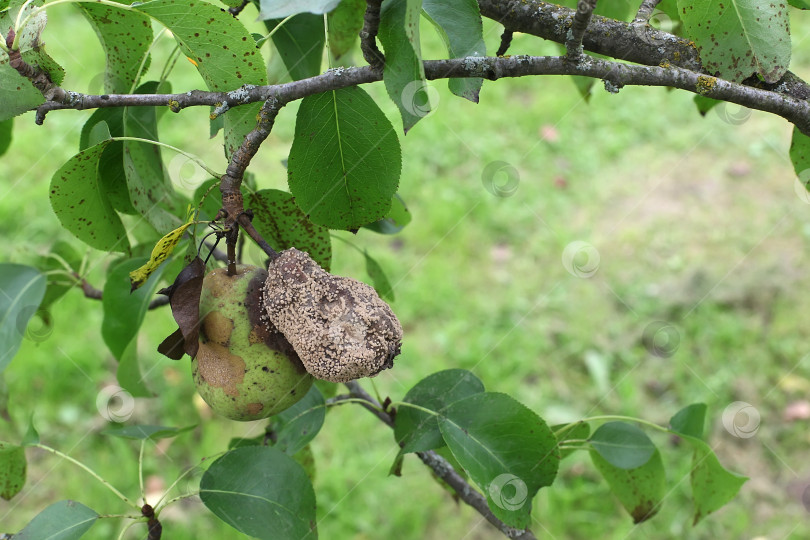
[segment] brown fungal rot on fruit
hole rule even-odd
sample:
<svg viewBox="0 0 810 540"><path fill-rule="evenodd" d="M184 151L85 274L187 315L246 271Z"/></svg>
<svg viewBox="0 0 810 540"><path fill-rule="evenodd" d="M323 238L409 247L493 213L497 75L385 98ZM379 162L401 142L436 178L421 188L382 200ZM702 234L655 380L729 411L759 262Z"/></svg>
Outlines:
<svg viewBox="0 0 810 540"><path fill-rule="evenodd" d="M282 252L270 264L264 291L264 304L271 321L291 343L309 373L318 378L334 382L345 382L362 377L371 376L393 366L393 358L399 354L402 336L402 327L392 310L377 294L373 288L354 279L335 276L322 269L307 253L292 248Z"/></svg>

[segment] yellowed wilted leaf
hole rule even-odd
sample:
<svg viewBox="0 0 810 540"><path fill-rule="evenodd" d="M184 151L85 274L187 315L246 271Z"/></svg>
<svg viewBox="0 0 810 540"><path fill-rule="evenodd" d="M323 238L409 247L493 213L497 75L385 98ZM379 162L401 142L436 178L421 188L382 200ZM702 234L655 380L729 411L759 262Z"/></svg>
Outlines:
<svg viewBox="0 0 810 540"><path fill-rule="evenodd" d="M161 263L167 259L179 242L187 228L194 223L194 213L190 211L188 218L186 223L170 232L160 239L152 250L149 261L129 274L131 282L131 290L134 291L140 287L158 267Z"/></svg>

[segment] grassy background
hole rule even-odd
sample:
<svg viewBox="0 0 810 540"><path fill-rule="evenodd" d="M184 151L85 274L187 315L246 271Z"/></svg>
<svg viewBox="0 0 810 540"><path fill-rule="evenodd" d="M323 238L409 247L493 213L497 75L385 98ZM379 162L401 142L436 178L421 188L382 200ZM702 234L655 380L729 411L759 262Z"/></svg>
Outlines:
<svg viewBox="0 0 810 540"><path fill-rule="evenodd" d="M403 172L400 191L415 220L398 236L335 233L379 259L398 296L393 304L407 335L396 366L373 380L381 395L400 399L411 386L435 370L456 367L473 370L490 390L510 393L552 423L598 414L628 414L663 424L682 406L701 400L710 406L709 440L726 466L751 478L735 501L693 529L688 484L690 453L671 440L652 434L664 453L670 491L657 518L634 527L583 454L566 461L554 486L535 497L534 531L550 538L806 538L810 531L802 494L810 482L807 420L789 420L784 411L810 394L805 316L810 306L807 275L810 208L794 190L794 175L787 157L791 128L779 118L730 106L700 119L688 93L654 88L625 88L613 96L597 86L590 103L584 102L568 79L548 77L485 83L478 106L450 95L444 82L435 82L435 111L403 138ZM134 500L138 496L137 445L98 434L107 424L95 408L102 387L115 383L115 362L100 337L101 305L72 290L51 311L56 326L39 339L26 341L5 374L14 424L0 423L0 440L18 440L32 413L45 443L89 464ZM413 456L407 458L402 479L386 476L396 449L391 433L366 412L347 405L331 410L313 449L317 464L318 527L322 538L495 538L499 535L471 509L454 503ZM74 240L59 225L46 200L50 176L77 149L78 133L91 112L52 112L40 128L30 114L17 119L13 146L0 161L0 235L8 241L2 260L31 264L56 239ZM138 399L131 422L171 425L201 424L192 433L146 446L144 468L151 502L182 472L222 449L231 436L259 434L263 423L235 423L212 416L195 394L187 362L172 362L152 351L173 323L166 309L149 312L140 339L140 358L157 399ZM127 508L79 469L39 450L28 450L29 480L23 492L10 502L0 501L0 532L17 531L50 502L72 497L107 515L125 512ZM99 90L105 60L90 27L67 6L54 7L45 39L51 54L67 68L65 88ZM163 116L160 127L165 141L202 156L213 169L224 169L219 140L207 140L207 110L197 109ZM191 498L171 506L163 515L166 538L240 538ZM283 163L289 149L297 105L284 108L273 132L251 167L261 187L285 188ZM722 427L721 414L734 400L752 404L762 419L755 437L733 437ZM563 266L563 250L575 240L590 243L599 255L598 271L589 279L575 277ZM484 187L484 170L498 160L517 169L517 189L511 197L495 197ZM335 242L334 273L366 279L362 257L342 242ZM810 62L801 52L810 28L806 15L794 13L794 71L808 77ZM181 59L172 77L175 92L202 86L192 66ZM556 54L556 46L518 34L512 53ZM100 288L111 257L91 250L89 280ZM112 538L122 529L120 520L101 520L87 538ZM397 127L399 120L380 83L366 86ZM668 358L650 354L650 330L659 320L667 325L653 340L673 353ZM150 75L158 74L172 45L166 37L157 49ZM497 47L499 27L488 23L486 39L490 51ZM426 30L426 50L439 55L436 37ZM181 492L199 480L198 468L180 487ZM573 264L595 263L580 252ZM135 529L126 538L143 537L143 529Z"/></svg>

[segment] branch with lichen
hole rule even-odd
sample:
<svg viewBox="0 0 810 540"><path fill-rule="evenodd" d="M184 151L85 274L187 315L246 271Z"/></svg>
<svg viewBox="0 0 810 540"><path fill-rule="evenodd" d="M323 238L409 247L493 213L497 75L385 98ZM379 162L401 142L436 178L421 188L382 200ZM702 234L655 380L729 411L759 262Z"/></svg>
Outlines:
<svg viewBox="0 0 810 540"><path fill-rule="evenodd" d="M445 458L432 451L416 452L420 460L434 472L436 476L448 484L463 502L473 508L507 537L523 540L533 540L537 537L529 530L523 530L508 526L492 513L485 498L466 481ZM364 400L367 404L361 405L392 429L395 425L393 415L385 411L380 403L366 392L358 382L352 381L344 384L349 389L351 398Z"/></svg>
<svg viewBox="0 0 810 540"><path fill-rule="evenodd" d="M597 4L597 0L578 0L577 7L567 37L565 44L568 58L573 61L579 61L583 54L582 40Z"/></svg>
<svg viewBox="0 0 810 540"><path fill-rule="evenodd" d="M665 61L656 66L634 65L585 56L578 62L572 62L565 57L553 56L528 56L517 55L506 57L472 57L424 62L426 77L431 80L449 78L480 77L490 80L537 75L578 75L607 81L612 91L631 85L672 87L716 99L775 114L794 124L804 133L810 135L810 104L804 99L774 89L760 88L732 82L671 64ZM366 66L330 70L321 75L280 85L250 86L231 92L212 92L196 91L180 94L128 94L90 95L74 94L69 103L47 102L39 107L38 112L44 115L48 110L130 106L164 106L170 103L174 111L193 106L214 106L230 100L229 107L261 101L274 102L278 108L287 103L323 92L382 80L382 72ZM269 132L272 114L265 119L266 126L251 133L240 151L235 152L231 166L238 167L229 172L231 184L238 188L242 173L238 173L239 167L245 166ZM798 90L801 80L792 85L784 85Z"/></svg>

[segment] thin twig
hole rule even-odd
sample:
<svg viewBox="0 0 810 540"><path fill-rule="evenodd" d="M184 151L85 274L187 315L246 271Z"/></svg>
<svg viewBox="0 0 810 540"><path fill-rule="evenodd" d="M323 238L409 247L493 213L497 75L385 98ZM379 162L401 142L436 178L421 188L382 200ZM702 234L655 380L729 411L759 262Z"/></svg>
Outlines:
<svg viewBox="0 0 810 540"><path fill-rule="evenodd" d="M447 460L431 450L429 451L416 453L423 463L433 470L436 475L443 480L455 491L459 498L478 512L508 538L514 538L524 540L536 540L534 534L529 530L516 529L505 524L491 512L485 498L466 481L453 467ZM344 384L351 393L352 397L361 399L369 404L363 406L389 427L394 428L394 421L391 415L383 410L379 402L369 394L355 380Z"/></svg>
<svg viewBox="0 0 810 540"><path fill-rule="evenodd" d="M513 37L513 32L511 29L505 28L504 29L500 39L500 45L496 53L496 56L501 56L505 55L508 49L511 44Z"/></svg>
<svg viewBox="0 0 810 540"><path fill-rule="evenodd" d="M648 24L651 17L655 9L661 0L643 0L635 17L632 24Z"/></svg>
<svg viewBox="0 0 810 540"><path fill-rule="evenodd" d="M382 0L367 0L367 5L364 17L364 24L359 35L361 44L361 50L364 58L374 69L381 70L384 64L385 59L383 54L378 47L376 41L380 23L380 13Z"/></svg>
<svg viewBox="0 0 810 540"><path fill-rule="evenodd" d="M238 6L233 6L228 9L228 11L232 16L237 17L250 2L250 0L242 0L242 3Z"/></svg>
<svg viewBox="0 0 810 540"><path fill-rule="evenodd" d="M101 300L103 299L103 291L93 286L85 279L81 277L78 273L74 272L73 276L78 280L84 296L90 299ZM151 301L148 307L149 310L155 309L165 305L169 304L169 297L161 296Z"/></svg>
<svg viewBox="0 0 810 540"><path fill-rule="evenodd" d="M582 40L596 6L597 0L579 0L577 3L577 8L568 34L568 38L565 44L568 58L573 61L579 61L583 54L583 45Z"/></svg>

